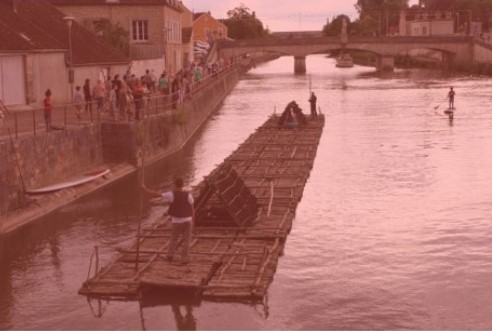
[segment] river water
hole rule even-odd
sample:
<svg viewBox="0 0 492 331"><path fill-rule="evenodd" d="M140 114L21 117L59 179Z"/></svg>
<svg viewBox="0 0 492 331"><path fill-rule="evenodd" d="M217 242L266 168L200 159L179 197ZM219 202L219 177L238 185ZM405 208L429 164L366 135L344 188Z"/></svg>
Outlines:
<svg viewBox="0 0 492 331"><path fill-rule="evenodd" d="M150 187L166 189L175 174L183 175L189 184L196 184L229 154L275 110L279 113L290 100L296 100L306 111L309 86L315 91L326 122L315 165L307 184L290 234L267 298L263 304L207 302L184 302L177 295L146 302L89 302L76 292L86 278L90 255L95 244L108 248L135 235L140 212L136 177L129 177L93 195L66 207L0 242L0 328L29 329L412 329L492 329L492 110L490 106L492 85L487 77L445 76L438 71L398 70L393 74L377 75L372 68L336 69L333 60L320 55L307 58L308 76L293 76L293 59L284 58L262 65L248 73L195 139L171 160L160 162L145 172ZM455 86L457 111L452 124L442 113L447 104L434 109L445 97L450 85ZM145 206L144 223L150 224L163 213L163 206L150 203ZM103 249L103 261L111 257L111 249Z"/></svg>

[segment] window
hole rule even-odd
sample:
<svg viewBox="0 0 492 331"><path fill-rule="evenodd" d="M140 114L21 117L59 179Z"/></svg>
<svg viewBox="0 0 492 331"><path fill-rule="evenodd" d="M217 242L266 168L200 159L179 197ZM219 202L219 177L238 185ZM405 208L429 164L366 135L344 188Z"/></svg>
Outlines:
<svg viewBox="0 0 492 331"><path fill-rule="evenodd" d="M132 40L135 41L147 41L149 40L148 27L148 21L138 20L134 20L136 21L132 21Z"/></svg>
<svg viewBox="0 0 492 331"><path fill-rule="evenodd" d="M425 35L423 36L427 35L427 27L422 27L422 35Z"/></svg>

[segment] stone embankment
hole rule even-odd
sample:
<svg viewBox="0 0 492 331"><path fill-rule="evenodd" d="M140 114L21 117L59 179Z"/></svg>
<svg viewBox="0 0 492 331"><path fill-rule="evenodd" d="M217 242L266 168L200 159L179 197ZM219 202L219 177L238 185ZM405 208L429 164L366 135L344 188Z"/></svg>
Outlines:
<svg viewBox="0 0 492 331"><path fill-rule="evenodd" d="M180 150L194 135L235 86L242 72L246 70L244 66L239 65L222 73L212 82L194 92L190 100L186 100L181 108L154 115L137 122L105 122L69 127L62 131L40 132L35 135L25 133L14 139L4 139L0 141L0 235L13 231L81 197L97 190L137 170L143 159L148 164ZM23 190L41 187L76 177L87 171L102 168L110 168L110 174L93 182L54 193L38 196L27 196Z"/></svg>

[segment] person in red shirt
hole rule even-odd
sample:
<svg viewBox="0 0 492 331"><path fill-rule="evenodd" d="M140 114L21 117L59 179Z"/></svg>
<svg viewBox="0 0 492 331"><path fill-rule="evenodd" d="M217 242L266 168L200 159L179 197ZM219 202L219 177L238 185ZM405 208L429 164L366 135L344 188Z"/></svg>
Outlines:
<svg viewBox="0 0 492 331"><path fill-rule="evenodd" d="M52 111L53 105L51 97L51 92L49 88L45 93L45 98L43 102L44 106L44 115L46 126L46 131L49 132L52 130Z"/></svg>

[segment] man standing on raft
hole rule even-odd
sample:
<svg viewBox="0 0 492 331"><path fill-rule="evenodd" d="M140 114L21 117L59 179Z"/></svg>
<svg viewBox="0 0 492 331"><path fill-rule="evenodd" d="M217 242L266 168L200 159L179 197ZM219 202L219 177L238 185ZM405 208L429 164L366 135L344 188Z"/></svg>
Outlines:
<svg viewBox="0 0 492 331"><path fill-rule="evenodd" d="M452 86L448 94L449 104L449 109L451 110L455 109L454 105L454 101L455 95L456 94L453 88Z"/></svg>

